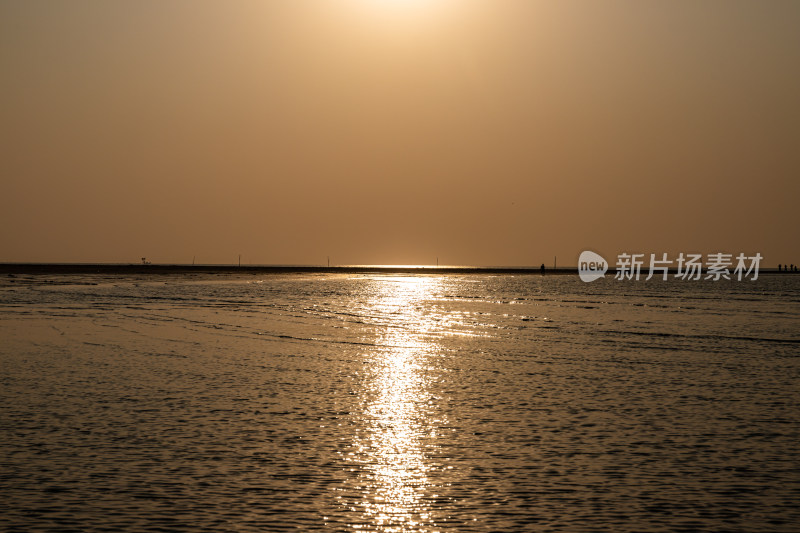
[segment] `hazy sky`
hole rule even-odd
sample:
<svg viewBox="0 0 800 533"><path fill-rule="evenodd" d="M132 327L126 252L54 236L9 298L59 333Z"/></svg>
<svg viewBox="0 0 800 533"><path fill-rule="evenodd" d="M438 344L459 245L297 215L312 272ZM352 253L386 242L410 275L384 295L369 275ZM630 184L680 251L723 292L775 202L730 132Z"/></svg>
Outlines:
<svg viewBox="0 0 800 533"><path fill-rule="evenodd" d="M800 209L800 1L725 1L323 0L260 1L152 0L0 0L0 261L134 262L144 255L155 262L233 263L241 253L243 263L334 264L431 264L509 265L574 264L583 248L611 256L619 252L761 252L769 266L800 260L797 232Z"/></svg>

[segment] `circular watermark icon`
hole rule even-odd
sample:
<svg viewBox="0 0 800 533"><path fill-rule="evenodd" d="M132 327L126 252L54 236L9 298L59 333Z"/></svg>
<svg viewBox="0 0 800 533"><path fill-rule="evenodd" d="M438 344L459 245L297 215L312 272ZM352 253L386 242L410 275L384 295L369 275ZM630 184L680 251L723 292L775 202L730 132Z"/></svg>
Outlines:
<svg viewBox="0 0 800 533"><path fill-rule="evenodd" d="M579 275L582 281L587 282L591 282L603 277L608 269L608 263L603 257L596 253L591 251L584 251L580 254L578 268Z"/></svg>

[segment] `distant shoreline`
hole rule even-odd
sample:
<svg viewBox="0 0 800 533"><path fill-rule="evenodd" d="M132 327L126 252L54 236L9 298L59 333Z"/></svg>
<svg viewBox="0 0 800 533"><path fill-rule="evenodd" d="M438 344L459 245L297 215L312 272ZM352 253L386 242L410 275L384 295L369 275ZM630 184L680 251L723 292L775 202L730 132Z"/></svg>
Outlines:
<svg viewBox="0 0 800 533"><path fill-rule="evenodd" d="M324 266L302 265L202 265L167 264L112 264L108 263L94 264L70 263L0 263L0 275L79 275L84 274L131 275L216 274L275 274L298 273L321 274L436 274L541 275L540 267L520 267L412 266ZM545 268L544 275L577 275L577 267ZM797 272L779 271L775 268L759 269L759 274L797 274ZM648 273L648 268L642 268L640 279L644 279ZM615 269L611 267L605 275L614 277ZM671 267L668 272L673 275L678 271ZM661 272L654 274L654 278L661 278Z"/></svg>
<svg viewBox="0 0 800 533"><path fill-rule="evenodd" d="M45 274L150 274L160 275L202 273L257 273L261 274L284 273L349 274L512 274L541 275L540 267L513 267L417 266L369 266L365 265L347 266L279 265L194 265L172 264L82 264L30 263L0 263L0 274L40 275ZM577 267L569 268L546 268L546 274L577 274Z"/></svg>

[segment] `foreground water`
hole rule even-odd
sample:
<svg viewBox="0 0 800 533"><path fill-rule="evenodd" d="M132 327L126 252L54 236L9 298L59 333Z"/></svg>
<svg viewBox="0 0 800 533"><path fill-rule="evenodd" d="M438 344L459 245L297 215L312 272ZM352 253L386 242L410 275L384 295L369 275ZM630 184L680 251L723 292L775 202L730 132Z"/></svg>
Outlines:
<svg viewBox="0 0 800 533"><path fill-rule="evenodd" d="M771 275L754 282L581 282L574 276L206 275L200 276L21 276L0 281L0 529L11 531L277 531L286 529L349 531L796 531L800 518L800 277Z"/></svg>

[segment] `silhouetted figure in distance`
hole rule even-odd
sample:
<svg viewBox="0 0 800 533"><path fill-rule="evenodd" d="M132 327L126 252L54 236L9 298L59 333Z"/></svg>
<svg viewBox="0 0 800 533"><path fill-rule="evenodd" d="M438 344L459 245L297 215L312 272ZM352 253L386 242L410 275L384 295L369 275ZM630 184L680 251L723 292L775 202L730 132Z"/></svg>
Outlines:
<svg viewBox="0 0 800 533"><path fill-rule="evenodd" d="M778 268L779 272L783 271L782 270L782 265L780 264L779 263Z"/></svg>
<svg viewBox="0 0 800 533"><path fill-rule="evenodd" d="M543 264L541 264L540 268L540 272L543 276L545 273L545 265Z"/></svg>

